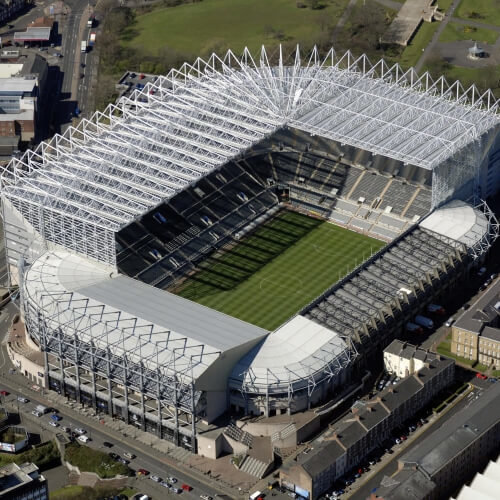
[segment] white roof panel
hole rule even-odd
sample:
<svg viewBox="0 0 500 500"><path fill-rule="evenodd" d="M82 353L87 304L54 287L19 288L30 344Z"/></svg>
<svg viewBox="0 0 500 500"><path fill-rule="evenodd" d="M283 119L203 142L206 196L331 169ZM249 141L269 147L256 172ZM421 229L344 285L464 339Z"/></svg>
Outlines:
<svg viewBox="0 0 500 500"><path fill-rule="evenodd" d="M229 51L222 61L215 54L206 61L199 59L192 65L187 64L124 98L118 106L110 105L104 113L97 112L90 120L82 119L76 131L70 127L63 136L56 136L50 144L41 144L35 154L28 152L20 159L13 159L2 175L2 194L38 203L42 198L44 206L69 216L76 216L109 231L116 231L159 203L173 196L188 184L204 176L284 126L290 126L428 169L432 169L499 123L498 102L490 91L481 95L474 87L466 91L458 83L450 85L442 79L435 81L426 73L420 78L413 70L405 71L396 65L390 67L382 60L373 66L365 56L355 59L349 52L338 57L332 49L322 62L316 52L303 62L298 54L293 62L270 66L264 49L256 61L247 50L240 58ZM116 200L92 197L95 180L103 174L111 176ZM142 204L126 200L131 189L143 193ZM79 207L71 202L76 193L85 197ZM58 183L58 190L52 189L54 182Z"/></svg>
<svg viewBox="0 0 500 500"><path fill-rule="evenodd" d="M65 335L73 335L71 328L74 324L80 341L91 342L103 349L113 346L113 353L117 355L127 355L138 360L142 360L153 369L157 364L167 371L170 364L175 362L175 373L188 370L187 375L196 378L226 350L265 336L268 332L262 329L168 293L114 273L110 267L94 263L80 256L59 251L43 253L31 266L25 275L24 286L26 298L38 307L41 314L54 330L64 324ZM189 368L194 363L192 374Z"/></svg>
<svg viewBox="0 0 500 500"><path fill-rule="evenodd" d="M297 315L273 332L260 344L242 358L233 370L232 378L245 386L249 384L258 387L275 386L275 390L282 390L286 391L289 383L307 383L308 377L324 372L328 366L347 351L347 345L334 331L327 328L302 316Z"/></svg>
<svg viewBox="0 0 500 500"><path fill-rule="evenodd" d="M484 213L465 202L458 200L452 200L432 213L420 223L421 227L434 231L434 232L463 243L469 247L472 247L478 243L488 234L489 222Z"/></svg>

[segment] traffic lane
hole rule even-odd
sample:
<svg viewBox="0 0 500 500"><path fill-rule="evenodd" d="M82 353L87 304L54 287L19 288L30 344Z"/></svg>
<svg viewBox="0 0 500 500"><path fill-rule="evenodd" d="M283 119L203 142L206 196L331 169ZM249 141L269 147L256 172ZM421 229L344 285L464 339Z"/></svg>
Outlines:
<svg viewBox="0 0 500 500"><path fill-rule="evenodd" d="M462 399L457 403L441 418L433 422L429 422L428 426L416 440L405 446L404 443L393 447L394 452L401 452L396 456L391 458L382 469L381 469L371 478L356 490L347 498L359 499L368 498L374 489L379 487L384 476L391 476L398 470L398 461L403 455L417 446L421 441L427 437L433 432L441 427L454 415L471 404L482 391L475 388L469 395Z"/></svg>
<svg viewBox="0 0 500 500"><path fill-rule="evenodd" d="M131 452L138 456L131 463L133 470L143 468L163 478L172 476L177 478L180 485L186 483L193 487L193 492L184 492L188 497L197 498L203 493L214 496L218 493L215 489L200 482L194 478L188 477L181 471L169 466L160 459L147 455L140 449L136 448L134 443L126 443L106 434L104 429L98 429L81 420L68 416L63 405L57 409L62 418L57 428L50 426L50 415L39 416L37 421L48 430L53 429L54 434L62 431L61 427L66 426L72 429L79 428L85 429L91 441L87 444L96 449L104 450L103 441L114 443L112 450L121 455L126 451ZM20 394L30 399L29 403L19 405L19 410L24 416L28 416L39 404L46 406L37 396L26 392L26 388L11 386L10 381L2 380L2 389L9 391L9 401L14 402ZM159 484L158 490L164 494L168 491Z"/></svg>

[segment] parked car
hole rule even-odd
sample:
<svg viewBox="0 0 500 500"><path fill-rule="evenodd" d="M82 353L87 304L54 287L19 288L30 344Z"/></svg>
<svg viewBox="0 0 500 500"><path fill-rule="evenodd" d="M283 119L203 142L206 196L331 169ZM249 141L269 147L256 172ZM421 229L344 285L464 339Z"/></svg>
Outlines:
<svg viewBox="0 0 500 500"><path fill-rule="evenodd" d="M168 480L170 483L175 484L177 481L178 480L174 477L169 477Z"/></svg>
<svg viewBox="0 0 500 500"><path fill-rule="evenodd" d="M76 428L75 427L74 432L77 434L81 435L86 434L87 431L85 429L81 428Z"/></svg>
<svg viewBox="0 0 500 500"><path fill-rule="evenodd" d="M145 469L141 468L137 470L137 474L140 475L147 476L149 473L149 471Z"/></svg>
<svg viewBox="0 0 500 500"><path fill-rule="evenodd" d="M116 460L119 458L119 454L118 456L117 454L113 452L109 452L108 455L108 456L114 460Z"/></svg>
<svg viewBox="0 0 500 500"><path fill-rule="evenodd" d="M488 377L487 376L483 374L478 372L477 374L476 372L476 378L483 380L486 380Z"/></svg>
<svg viewBox="0 0 500 500"><path fill-rule="evenodd" d="M30 413L33 413L31 414L37 417L41 417L42 415L42 413L36 410L34 410Z"/></svg>
<svg viewBox="0 0 500 500"><path fill-rule="evenodd" d="M127 459L131 460L137 457L133 454L129 452L124 452L123 454Z"/></svg>
<svg viewBox="0 0 500 500"><path fill-rule="evenodd" d="M483 276L486 272L487 271L486 267L481 267L478 272L478 276Z"/></svg>
<svg viewBox="0 0 500 500"><path fill-rule="evenodd" d="M51 425L53 427L59 427L59 424L55 421L49 421L49 425Z"/></svg>
<svg viewBox="0 0 500 500"><path fill-rule="evenodd" d="M84 443L88 443L86 442L90 441L90 438L89 437L84 435L79 435L77 439L82 442Z"/></svg>
<svg viewBox="0 0 500 500"><path fill-rule="evenodd" d="M151 475L150 478L152 480L155 482L161 482L162 480L159 476L155 475Z"/></svg>
<svg viewBox="0 0 500 500"><path fill-rule="evenodd" d="M445 326L450 327L451 327L454 322L455 322L455 318L453 317L451 317L445 322Z"/></svg>
<svg viewBox="0 0 500 500"><path fill-rule="evenodd" d="M398 446L401 442L401 439L400 438L396 438L395 441L395 442Z"/></svg>
<svg viewBox="0 0 500 500"><path fill-rule="evenodd" d="M166 481L162 481L160 484L166 488L170 489L170 484Z"/></svg>
<svg viewBox="0 0 500 500"><path fill-rule="evenodd" d="M123 464L123 465L127 465L131 462L130 461L122 457L118 457L117 460L119 462Z"/></svg>
<svg viewBox="0 0 500 500"><path fill-rule="evenodd" d="M29 399L22 396L18 396L17 399L19 402L24 403L28 403L29 401Z"/></svg>
<svg viewBox="0 0 500 500"><path fill-rule="evenodd" d="M54 413L53 413L50 418L55 422L57 422L63 419L62 418L62 417Z"/></svg>
<svg viewBox="0 0 500 500"><path fill-rule="evenodd" d="M60 428L62 429L61 430L68 433L69 432L72 430L68 427L64 426Z"/></svg>
<svg viewBox="0 0 500 500"><path fill-rule="evenodd" d="M109 448L113 447L114 445L112 443L105 441L104 440L103 445L104 447Z"/></svg>
<svg viewBox="0 0 500 500"><path fill-rule="evenodd" d="M0 394L3 396L8 396L10 393L8 391L4 390L0 390Z"/></svg>
<svg viewBox="0 0 500 500"><path fill-rule="evenodd" d="M183 483L185 484L182 484L181 488L186 491L191 491L193 489L190 485Z"/></svg>

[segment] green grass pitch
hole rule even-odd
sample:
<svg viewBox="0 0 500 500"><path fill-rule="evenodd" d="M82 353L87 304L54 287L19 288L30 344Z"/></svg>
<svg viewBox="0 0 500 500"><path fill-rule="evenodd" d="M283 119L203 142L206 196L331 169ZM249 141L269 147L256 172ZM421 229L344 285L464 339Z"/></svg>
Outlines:
<svg viewBox="0 0 500 500"><path fill-rule="evenodd" d="M269 330L277 327L368 257L383 246L383 242L311 217L290 211L283 211L227 251L215 254L201 263L199 271L187 278L174 292L183 297Z"/></svg>

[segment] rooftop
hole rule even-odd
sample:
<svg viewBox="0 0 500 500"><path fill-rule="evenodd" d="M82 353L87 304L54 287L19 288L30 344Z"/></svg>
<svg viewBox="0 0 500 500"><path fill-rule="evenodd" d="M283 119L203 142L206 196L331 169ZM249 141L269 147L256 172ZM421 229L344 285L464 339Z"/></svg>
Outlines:
<svg viewBox="0 0 500 500"><path fill-rule="evenodd" d="M114 352L118 355L128 354L131 358L139 358L152 367L160 366L168 371L171 364L177 373L186 370L189 376L197 377L224 352L243 344L255 343L266 335L267 331L169 293L113 272L109 267L97 264L76 255L60 251L45 253L33 263L26 274L25 283L26 294L38 302L41 311L49 317L59 314L59 321L63 323L71 321L76 310L90 318L94 310L101 310L100 320L92 321L91 327L82 330L81 340L88 337L98 346L114 345ZM115 318L110 324L109 318ZM191 362L194 366L191 373Z"/></svg>
<svg viewBox="0 0 500 500"><path fill-rule="evenodd" d="M337 364L343 366L348 362L349 357L347 344L335 332L302 316L297 315L273 332L260 344L253 349L240 360L233 371L231 376L237 387L246 386L249 390L251 386L268 387L274 391L286 391L290 383L300 383L307 387L308 376L313 376L317 373L323 374L330 365L334 368Z"/></svg>
<svg viewBox="0 0 500 500"><path fill-rule="evenodd" d="M465 311L460 315L454 325L454 328L464 330L476 334L482 334L486 326L491 326L491 328L485 333L490 336L494 334L491 330L499 330L497 323L500 317L500 306L497 305L500 301L500 279L496 279L482 295Z"/></svg>
<svg viewBox="0 0 500 500"><path fill-rule="evenodd" d="M96 112L90 121L83 118L76 129L69 127L63 137L56 135L50 144L42 143L36 150L12 161L2 174L2 193L7 198L44 205L47 216L52 213L78 218L107 231L115 232L184 188L186 181L193 182L219 167L282 127L289 126L430 170L476 142L478 138L499 124L498 103L491 92L481 94L473 87L467 93L459 83L449 85L443 78L436 81L427 73L419 77L413 69L405 71L397 65L390 66L383 60L373 65L365 55L355 59L350 52L338 56L332 48L323 61L316 50L303 60L299 53L271 68L264 49L256 60L247 49L240 58L230 51L221 60L215 55L175 70L108 108L105 113ZM103 195L96 193L95 184L102 185L102 175L109 175L114 188Z"/></svg>
<svg viewBox="0 0 500 500"><path fill-rule="evenodd" d="M8 495L6 493L13 491L19 486L33 481L39 479L44 480L44 477L39 474L37 465L30 463L26 463L19 465L15 463L10 463L0 468L0 496Z"/></svg>
<svg viewBox="0 0 500 500"><path fill-rule="evenodd" d="M446 424L440 427L400 458L401 463L417 463L419 467L431 476L438 472L441 468L492 426L498 424L500 417L500 384L492 384L479 398L446 421Z"/></svg>

